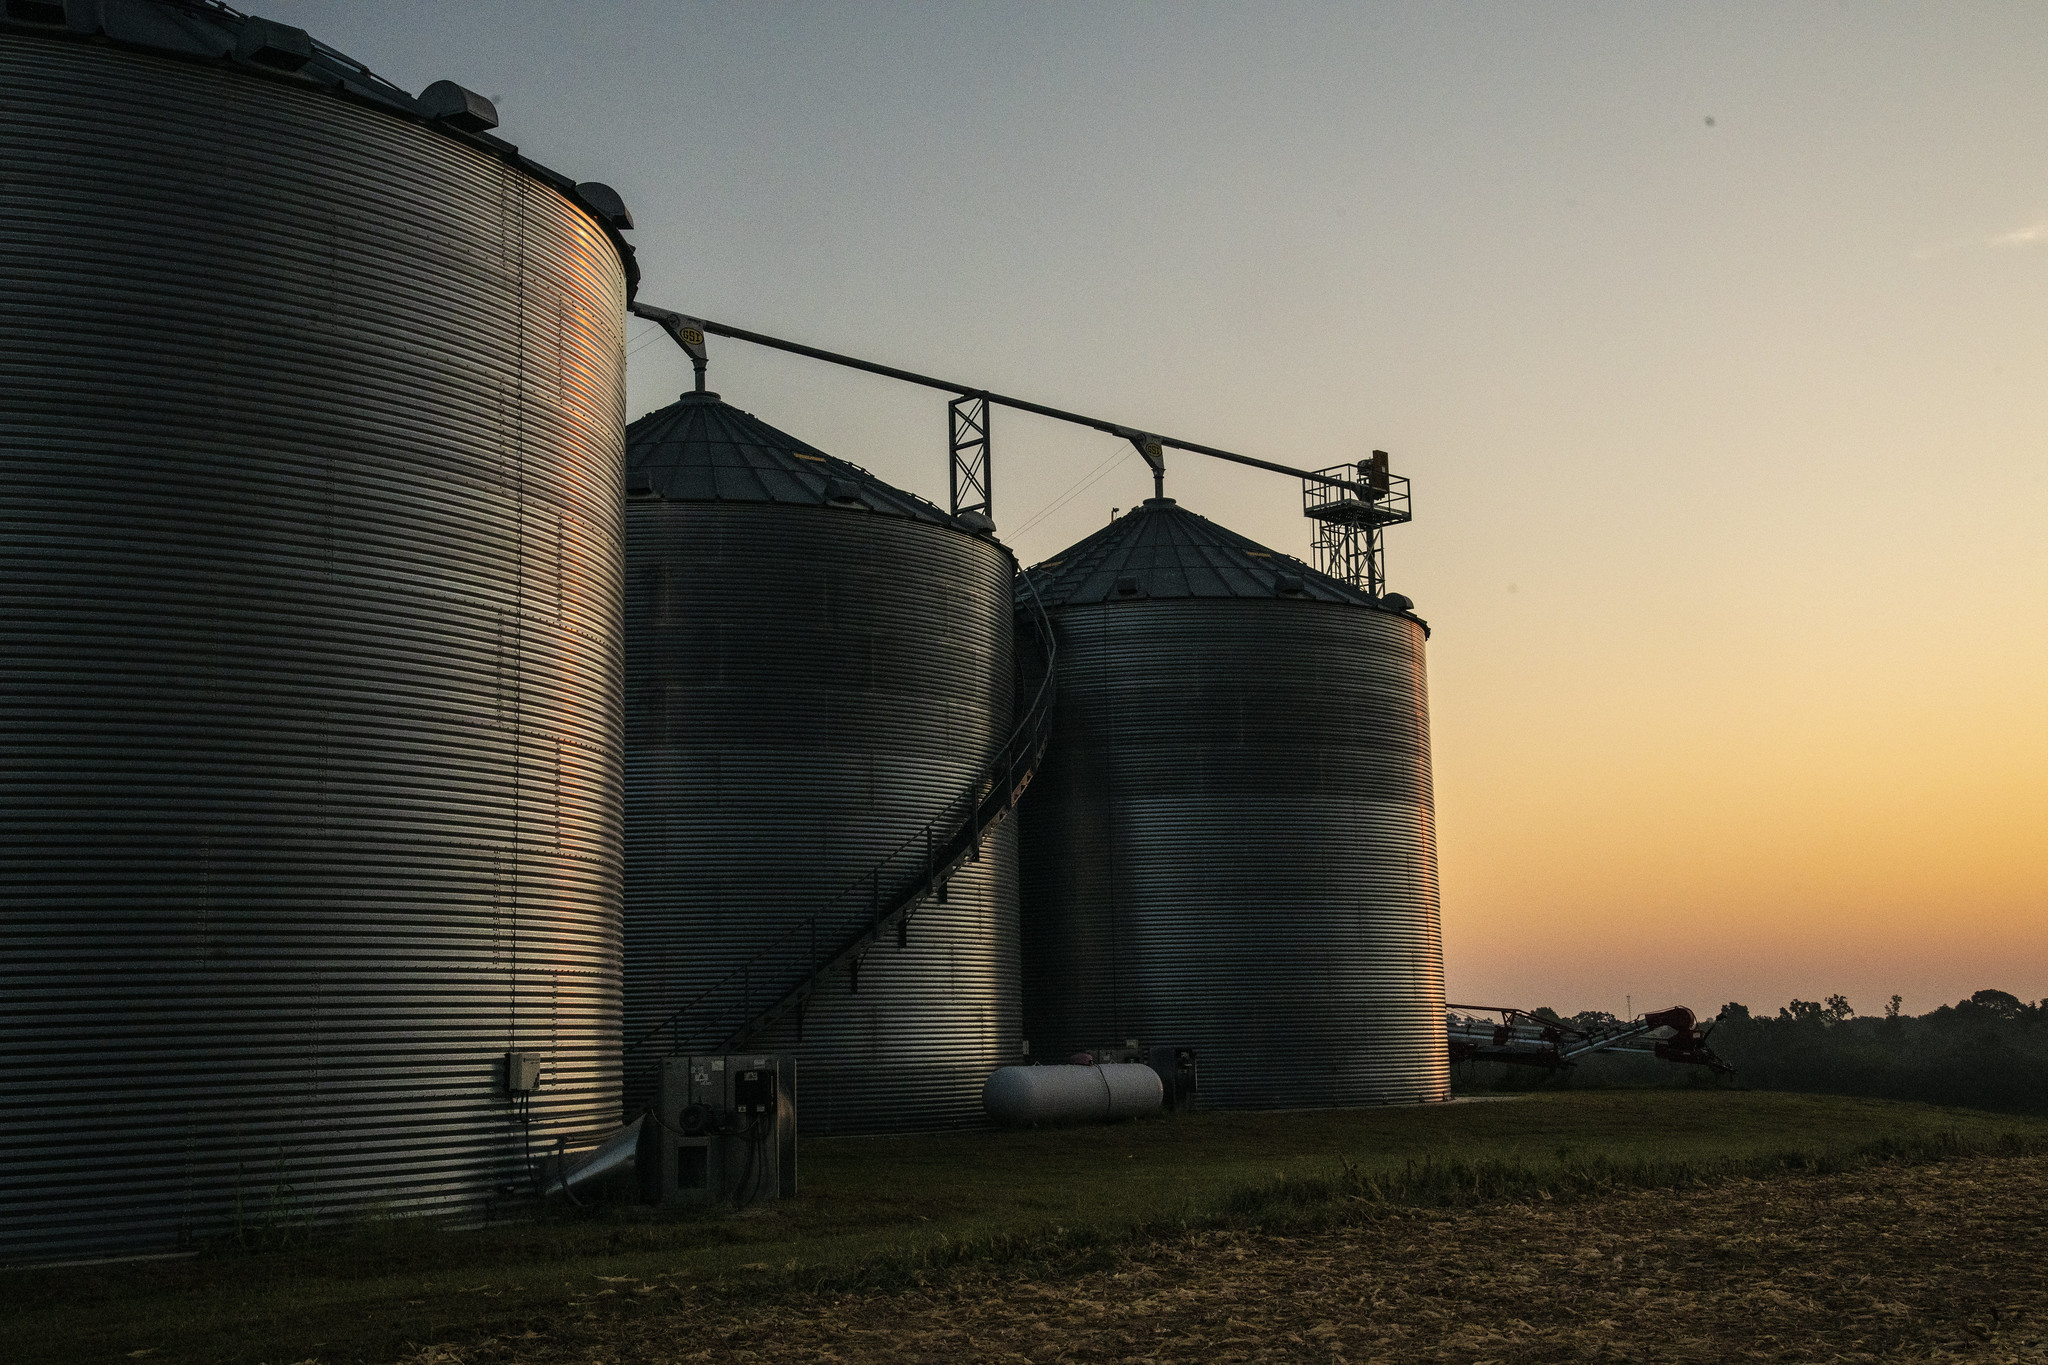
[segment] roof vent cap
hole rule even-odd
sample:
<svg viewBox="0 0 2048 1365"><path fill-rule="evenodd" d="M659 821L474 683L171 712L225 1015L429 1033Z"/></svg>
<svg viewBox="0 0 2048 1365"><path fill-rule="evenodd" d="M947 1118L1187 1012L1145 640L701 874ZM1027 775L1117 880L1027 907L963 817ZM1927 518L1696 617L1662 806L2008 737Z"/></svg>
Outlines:
<svg viewBox="0 0 2048 1365"><path fill-rule="evenodd" d="M235 55L240 60L282 71L297 71L311 60L313 53L311 37L305 30L257 17L245 20L236 43Z"/></svg>
<svg viewBox="0 0 2048 1365"><path fill-rule="evenodd" d="M1302 595L1305 591L1305 583L1300 575L1284 573L1277 575L1275 583L1276 589L1280 594L1295 595Z"/></svg>
<svg viewBox="0 0 2048 1365"><path fill-rule="evenodd" d="M1403 612L1410 612L1414 610L1415 604L1411 598L1399 593L1387 593L1381 600L1384 605L1391 610Z"/></svg>
<svg viewBox="0 0 2048 1365"><path fill-rule="evenodd" d="M631 230L634 226L633 219L621 196L611 187L600 182L582 182L573 187L576 199L614 230Z"/></svg>
<svg viewBox="0 0 2048 1365"><path fill-rule="evenodd" d="M1141 586L1138 578L1134 576L1119 577L1116 583L1116 591L1119 596L1126 597L1138 596L1141 591Z"/></svg>
<svg viewBox="0 0 2048 1365"><path fill-rule="evenodd" d="M433 82L419 94L417 103L422 114L461 131L479 133L495 128L499 122L494 104L484 96L448 80Z"/></svg>
<svg viewBox="0 0 2048 1365"><path fill-rule="evenodd" d="M834 479L828 482L825 492L827 502L834 505L864 507L868 505L865 499L855 485L844 480Z"/></svg>
<svg viewBox="0 0 2048 1365"><path fill-rule="evenodd" d="M626 475L625 493L628 498L653 498L656 493L651 472L642 469L628 471Z"/></svg>
<svg viewBox="0 0 2048 1365"><path fill-rule="evenodd" d="M968 510L957 515L956 520L962 527L978 535L993 535L996 529L995 524L988 516L978 510Z"/></svg>

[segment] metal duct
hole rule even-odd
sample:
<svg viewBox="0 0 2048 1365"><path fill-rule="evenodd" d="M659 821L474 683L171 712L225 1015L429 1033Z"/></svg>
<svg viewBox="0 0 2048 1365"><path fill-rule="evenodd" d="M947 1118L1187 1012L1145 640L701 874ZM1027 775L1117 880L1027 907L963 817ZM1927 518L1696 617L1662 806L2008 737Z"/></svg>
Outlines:
<svg viewBox="0 0 2048 1365"><path fill-rule="evenodd" d="M1059 700L1049 760L1022 804L1026 1037L1046 1057L1125 1038L1199 1050L1204 1106L1255 1108L1438 1100L1449 1094L1422 623L1161 499L1031 571L1056 626Z"/></svg>
<svg viewBox="0 0 2048 1365"><path fill-rule="evenodd" d="M784 970L746 977L761 950L859 879L971 786L1010 733L1013 710L1012 556L998 543L960 528L946 513L701 392L635 422L628 432L629 479L642 491L627 503L627 1038L676 1021L629 1060L629 1100L645 1103L658 1053L723 1050L731 1042L688 1006L725 980L766 1006L795 985ZM1020 1036L1014 821L1004 821L950 885L945 902L919 907L901 937L887 932L856 967L833 971L802 1013L745 1044L799 1057L798 1119L805 1134L895 1131L978 1123L984 1078L1017 1054ZM865 897L846 906L848 927L867 914Z"/></svg>
<svg viewBox="0 0 2048 1365"><path fill-rule="evenodd" d="M573 1163L563 1154L557 1154L548 1166L549 1174L541 1183L542 1197L566 1196L572 1203L620 1177L637 1173L638 1154L647 1117L642 1115L623 1127Z"/></svg>
<svg viewBox="0 0 2048 1365"><path fill-rule="evenodd" d="M235 47L233 10L8 6L8 14L107 15L104 41L16 26L0 32L0 394L0 869L0 1260L162 1249L242 1222L323 1217L358 1208L471 1210L530 1180L559 1137L580 1148L617 1125L621 859L620 528L624 267L610 232L502 144L425 122L398 92L278 25ZM536 1092L507 1093L507 1052L539 1061Z"/></svg>

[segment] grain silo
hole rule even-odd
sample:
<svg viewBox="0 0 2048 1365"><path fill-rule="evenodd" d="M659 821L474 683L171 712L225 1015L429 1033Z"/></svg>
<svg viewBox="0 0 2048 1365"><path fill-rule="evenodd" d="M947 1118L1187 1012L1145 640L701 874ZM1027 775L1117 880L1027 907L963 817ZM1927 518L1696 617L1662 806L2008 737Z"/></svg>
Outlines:
<svg viewBox="0 0 2048 1365"><path fill-rule="evenodd" d="M986 825L975 857L880 934L871 931L930 866L944 872L948 842L991 791L990 766L1013 736L1013 559L981 519L954 516L700 391L636 421L627 431L626 986L629 1094L635 1097L659 1053L788 1050L798 1058L798 1119L805 1133L882 1132L979 1122L981 1087L990 1069L1014 1058L1020 1038L1014 821Z"/></svg>
<svg viewBox="0 0 2048 1365"><path fill-rule="evenodd" d="M1026 1036L1041 1057L1127 1041L1198 1049L1202 1103L1220 1107L1296 1107L1444 1099L1448 1090L1424 660L1425 627L1398 597L1378 596L1286 558L1158 496L1029 572L1056 631L1058 699L1050 756L1021 806Z"/></svg>
<svg viewBox="0 0 2048 1365"><path fill-rule="evenodd" d="M196 0L8 4L0 24L0 160L9 224L0 239L0 696L0 855L8 898L0 927L0 1261L166 1248L241 1223L326 1216L353 1208L476 1210L531 1181L551 1152L592 1142L617 1123L621 858L620 625L623 315L633 275L617 196L546 171L494 136L490 102L444 81L415 98L297 30Z"/></svg>

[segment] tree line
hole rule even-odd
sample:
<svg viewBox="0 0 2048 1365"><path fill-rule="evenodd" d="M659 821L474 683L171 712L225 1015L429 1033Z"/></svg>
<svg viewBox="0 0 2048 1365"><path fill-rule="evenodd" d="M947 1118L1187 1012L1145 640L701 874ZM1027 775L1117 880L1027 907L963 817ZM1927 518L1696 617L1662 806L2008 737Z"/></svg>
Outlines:
<svg viewBox="0 0 2048 1365"><path fill-rule="evenodd" d="M1900 996L1893 995L1879 1016L1860 1015L1840 993L1818 1002L1793 999L1771 1016L1757 1015L1738 1002L1723 1007L1709 1045L1738 1068L1739 1082L1753 1088L1849 1094L2017 1112L2048 1113L2048 1000L2025 1001L2006 991L1986 989L1917 1017L1902 1014Z"/></svg>

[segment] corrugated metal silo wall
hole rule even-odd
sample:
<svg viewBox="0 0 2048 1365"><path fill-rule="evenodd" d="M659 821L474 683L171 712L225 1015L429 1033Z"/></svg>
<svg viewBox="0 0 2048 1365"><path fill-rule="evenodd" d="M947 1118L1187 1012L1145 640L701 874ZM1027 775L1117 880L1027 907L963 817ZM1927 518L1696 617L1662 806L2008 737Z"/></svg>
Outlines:
<svg viewBox="0 0 2048 1365"><path fill-rule="evenodd" d="M1422 629L1410 619L1364 608L1283 600L1142 600L1056 609L1059 696L1050 760L1022 803L1026 1036L1040 1057L1126 1039L1199 1048L1203 1103L1222 1107L1286 1107L1436 1100L1449 1093Z"/></svg>
<svg viewBox="0 0 2048 1365"><path fill-rule="evenodd" d="M633 501L627 508L627 1036L635 1039L868 870L970 785L1013 724L1011 558L1001 546L950 529L857 511L762 504ZM865 957L856 994L847 973L837 973L807 1008L799 1043L793 1021L750 1045L797 1053L800 1127L809 1134L902 1131L979 1122L979 1091L990 1070L1014 1058L1021 1038L1014 822L1004 822L981 859L953 880L945 905L928 903L913 916L906 949L888 934ZM675 1044L670 1036L628 1059L629 1101L645 1103L654 1052Z"/></svg>
<svg viewBox="0 0 2048 1365"><path fill-rule="evenodd" d="M0 34L0 292L0 868L0 1260L166 1246L240 1220L317 1216L375 1201L392 1208L475 1208L528 1173L527 1154L596 1138L617 1120L621 861L620 627L623 274L604 233L553 190L433 130L310 89L108 47ZM544 1053L548 1069L527 1130L500 1089L506 1049Z"/></svg>

